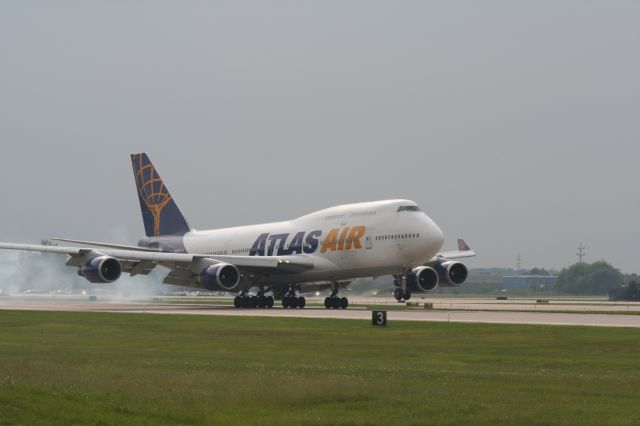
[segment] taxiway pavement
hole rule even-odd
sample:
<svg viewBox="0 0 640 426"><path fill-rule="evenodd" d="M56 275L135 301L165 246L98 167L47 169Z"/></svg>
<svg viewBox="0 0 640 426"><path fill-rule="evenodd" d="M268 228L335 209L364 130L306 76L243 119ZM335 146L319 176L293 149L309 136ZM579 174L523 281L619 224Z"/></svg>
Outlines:
<svg viewBox="0 0 640 426"><path fill-rule="evenodd" d="M76 300L38 300L2 298L0 302L0 309L23 310L139 313L201 315L246 316L354 319L371 320L371 311L357 307L344 310L329 310L322 308L308 307L304 309L285 309L278 307L271 309L238 309L223 305L166 303L141 303ZM469 311L461 310L433 310L409 309L407 310L388 310L388 321L425 321L515 324L563 325L586 326L626 327L640 327L640 315L632 314L570 313L546 312L486 310Z"/></svg>

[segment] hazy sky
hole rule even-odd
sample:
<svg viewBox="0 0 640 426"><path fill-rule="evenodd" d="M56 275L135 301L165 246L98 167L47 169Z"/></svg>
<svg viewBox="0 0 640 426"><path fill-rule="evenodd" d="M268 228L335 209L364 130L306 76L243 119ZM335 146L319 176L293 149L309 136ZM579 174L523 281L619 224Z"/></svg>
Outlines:
<svg viewBox="0 0 640 426"><path fill-rule="evenodd" d="M636 1L414 1L263 1L259 2L151 1L15 1L0 2L0 188L3 194L0 212L0 241L30 242L53 236L132 243L144 234L128 154L146 150L192 225L201 229L286 219L340 203L406 197L419 203L446 233L446 248L454 248L456 236L464 236L479 255L470 266L513 266L516 253L522 254L523 266L561 267L575 261L578 242L587 244L587 261L606 259L625 272L639 272L638 257L640 205L638 186L640 142L640 2Z"/></svg>

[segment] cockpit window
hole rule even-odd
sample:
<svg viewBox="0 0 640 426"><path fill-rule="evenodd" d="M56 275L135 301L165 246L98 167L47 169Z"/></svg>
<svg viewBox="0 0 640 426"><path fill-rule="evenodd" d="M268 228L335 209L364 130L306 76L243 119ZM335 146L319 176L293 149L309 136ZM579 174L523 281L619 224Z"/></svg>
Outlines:
<svg viewBox="0 0 640 426"><path fill-rule="evenodd" d="M400 206L397 211L397 212L408 211L412 211L417 212L421 211L419 207L414 205L415 206Z"/></svg>

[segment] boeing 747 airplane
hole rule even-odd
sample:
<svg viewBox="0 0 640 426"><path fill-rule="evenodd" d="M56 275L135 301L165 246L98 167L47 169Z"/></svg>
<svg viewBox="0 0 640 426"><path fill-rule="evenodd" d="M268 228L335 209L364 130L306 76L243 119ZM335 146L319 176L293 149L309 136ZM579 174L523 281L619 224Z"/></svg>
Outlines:
<svg viewBox="0 0 640 426"><path fill-rule="evenodd" d="M441 229L413 201L398 199L342 205L314 212L292 220L272 223L202 231L195 230L188 224L146 153L130 155L146 233L136 246L131 246L66 239L54 239L75 246L71 247L0 243L0 249L61 253L69 256L66 265L77 268L78 274L92 283L103 284L114 283L124 272L131 276L148 274L159 265L169 270L162 283L236 293L235 307L271 308L275 299L281 299L284 308L303 308L306 300L299 293L331 289L331 295L325 299L324 306L329 309L347 309L348 298L337 296L354 278L393 275L396 288L394 294L397 300L408 300L413 292L430 292L441 286L459 286L467 279L467 267L456 260L476 255L462 239L458 240L458 251L440 252L444 239Z"/></svg>

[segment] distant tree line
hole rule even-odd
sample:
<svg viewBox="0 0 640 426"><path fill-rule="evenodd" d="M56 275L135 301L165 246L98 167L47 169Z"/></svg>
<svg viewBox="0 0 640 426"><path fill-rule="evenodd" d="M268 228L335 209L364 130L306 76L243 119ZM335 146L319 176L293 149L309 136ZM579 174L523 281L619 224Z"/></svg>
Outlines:
<svg viewBox="0 0 640 426"><path fill-rule="evenodd" d="M637 301L640 301L640 284L635 281L630 281L626 286L619 288L611 289L609 293L609 299L612 300Z"/></svg>
<svg viewBox="0 0 640 426"><path fill-rule="evenodd" d="M575 295L598 295L607 294L610 289L621 287L624 283L624 275L619 271L605 261L598 261L593 263L577 263L561 270L556 281L556 290L560 292Z"/></svg>
<svg viewBox="0 0 640 426"><path fill-rule="evenodd" d="M535 267L528 271L526 270L522 270L521 273L523 275L542 276L546 276L555 275L558 273L555 271L550 271L544 268L541 268Z"/></svg>

